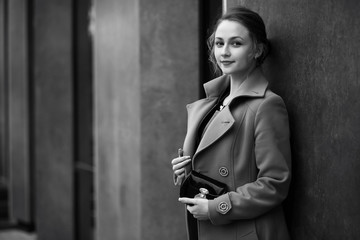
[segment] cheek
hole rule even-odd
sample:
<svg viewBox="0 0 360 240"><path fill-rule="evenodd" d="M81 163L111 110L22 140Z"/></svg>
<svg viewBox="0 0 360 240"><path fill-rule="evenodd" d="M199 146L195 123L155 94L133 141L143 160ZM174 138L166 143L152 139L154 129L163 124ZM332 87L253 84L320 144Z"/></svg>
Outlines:
<svg viewBox="0 0 360 240"><path fill-rule="evenodd" d="M218 51L215 47L214 52L214 54L216 61L219 61L220 55L219 49Z"/></svg>
<svg viewBox="0 0 360 240"><path fill-rule="evenodd" d="M254 56L253 51L252 51L248 49L243 49L243 51L238 53L238 55L237 55L239 59L240 60L244 62L248 62L247 63L252 61L253 59L254 61Z"/></svg>
<svg viewBox="0 0 360 240"><path fill-rule="evenodd" d="M253 48L249 48L248 50L247 48L247 55L248 59L254 59L255 55L255 50L254 52Z"/></svg>

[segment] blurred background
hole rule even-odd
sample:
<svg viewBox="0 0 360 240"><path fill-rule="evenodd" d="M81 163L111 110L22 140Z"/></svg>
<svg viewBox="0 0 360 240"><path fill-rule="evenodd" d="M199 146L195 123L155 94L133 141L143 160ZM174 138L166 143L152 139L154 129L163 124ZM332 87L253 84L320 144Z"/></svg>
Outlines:
<svg viewBox="0 0 360 240"><path fill-rule="evenodd" d="M178 203L178 189L173 185L170 161L182 145L186 130L186 104L203 97L202 84L214 77L208 65L206 41L216 18L232 6L243 5L259 13L265 21L273 50L263 66L274 91L283 97L289 113L292 137L293 179L289 196L285 203L286 215L292 238L297 240L328 239L360 239L360 123L359 73L360 51L360 2L356 0L331 1L327 0L267 0L181 0L0 0L0 240L95 240L186 239L184 215L184 207Z"/></svg>

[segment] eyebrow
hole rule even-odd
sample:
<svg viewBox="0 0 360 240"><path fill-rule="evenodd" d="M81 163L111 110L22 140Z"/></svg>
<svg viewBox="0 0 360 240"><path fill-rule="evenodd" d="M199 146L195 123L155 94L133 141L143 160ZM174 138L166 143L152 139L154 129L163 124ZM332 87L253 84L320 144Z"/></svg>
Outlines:
<svg viewBox="0 0 360 240"><path fill-rule="evenodd" d="M244 41L245 39L240 36L233 36L235 37L231 37L230 40L232 40L238 38L239 38ZM220 40L224 39L220 37L215 37L215 39L222 39Z"/></svg>

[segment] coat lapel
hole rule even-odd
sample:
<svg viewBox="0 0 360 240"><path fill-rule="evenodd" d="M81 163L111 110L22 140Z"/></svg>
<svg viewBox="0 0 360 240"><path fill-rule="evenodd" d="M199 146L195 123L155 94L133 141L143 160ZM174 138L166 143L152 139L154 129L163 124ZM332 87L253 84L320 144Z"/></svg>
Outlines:
<svg viewBox="0 0 360 240"><path fill-rule="evenodd" d="M224 75L215 79L204 84L204 89L207 97L205 99L201 99L192 103L187 105L188 119L187 126L188 128L183 147L185 155L194 156L196 149L196 141L197 141L199 125L206 115L216 103L217 100L220 95L229 85L229 78Z"/></svg>
<svg viewBox="0 0 360 240"><path fill-rule="evenodd" d="M199 144L197 151L196 150L197 153L208 147L223 135L231 128L235 121L229 109L229 107L225 107L211 122L208 127L208 129L212 129L209 131L205 131L205 132Z"/></svg>
<svg viewBox="0 0 360 240"><path fill-rule="evenodd" d="M199 125L201 121L214 105L217 99L215 98L206 98L187 105L188 119L188 127L186 136L183 145L184 155L191 156L193 159L196 149L196 145L198 130ZM186 176L191 172L192 164L185 165L185 174Z"/></svg>
<svg viewBox="0 0 360 240"><path fill-rule="evenodd" d="M184 155L186 155L193 156L195 152L196 148L196 145L198 130L200 123L205 116L215 104L217 99L215 98L206 98L187 105L188 118L188 122L187 127L188 127L187 132L185 139L183 148L184 150Z"/></svg>
<svg viewBox="0 0 360 240"><path fill-rule="evenodd" d="M195 154L209 147L229 130L234 124L235 120L230 110L234 100L240 97L264 97L268 84L267 80L264 77L260 69L256 69L249 77L239 88L236 93L236 95L233 99L212 121L208 127L208 131L205 132L196 150L196 146L199 126L202 120L214 105L221 94L230 84L230 80L228 76L224 75L204 84L204 87L207 97L191 104L187 105L188 115L188 125L187 134L185 138L183 149L184 149L184 154L195 158ZM190 169L186 169L188 173Z"/></svg>

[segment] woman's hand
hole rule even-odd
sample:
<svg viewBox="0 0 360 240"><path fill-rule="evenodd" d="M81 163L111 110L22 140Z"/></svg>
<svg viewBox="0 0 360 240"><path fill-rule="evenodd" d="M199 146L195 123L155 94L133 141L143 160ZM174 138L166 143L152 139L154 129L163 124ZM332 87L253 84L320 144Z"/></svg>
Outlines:
<svg viewBox="0 0 360 240"><path fill-rule="evenodd" d="M175 174L177 178L176 185L180 185L182 182L185 176L185 166L191 162L190 156L180 156L182 157L178 157L172 160L171 163L173 167L174 174Z"/></svg>
<svg viewBox="0 0 360 240"><path fill-rule="evenodd" d="M204 198L179 198L179 200L181 203L188 204L187 206L187 210L198 220L207 220L209 219L208 214L208 200ZM192 206L188 205L191 204Z"/></svg>

